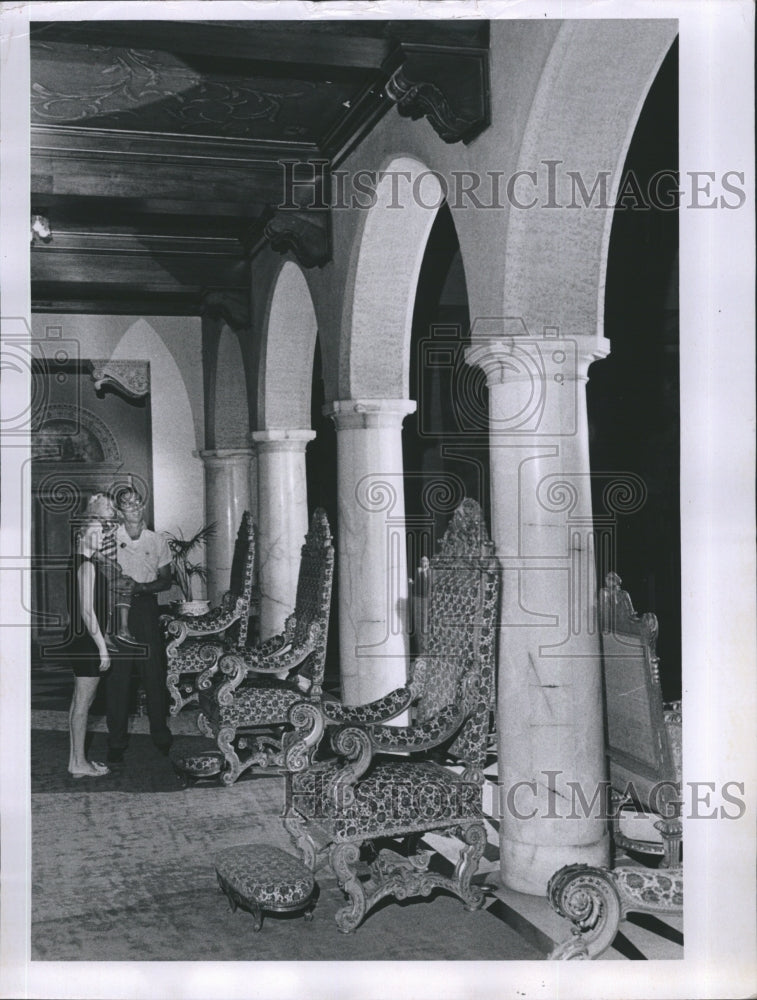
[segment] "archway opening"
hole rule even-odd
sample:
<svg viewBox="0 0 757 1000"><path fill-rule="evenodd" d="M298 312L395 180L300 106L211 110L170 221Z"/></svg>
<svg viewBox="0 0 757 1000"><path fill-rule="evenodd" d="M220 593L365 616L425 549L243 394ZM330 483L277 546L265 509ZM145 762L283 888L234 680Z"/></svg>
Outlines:
<svg viewBox="0 0 757 1000"><path fill-rule="evenodd" d="M225 324L221 330L218 345L215 379L214 406L214 447L219 449L246 447L248 442L249 422L249 408L245 365L238 334Z"/></svg>
<svg viewBox="0 0 757 1000"><path fill-rule="evenodd" d="M619 573L639 612L653 611L659 620L658 650L663 694L668 699L680 698L681 670L679 434L678 215L676 199L678 160L678 48L675 42L668 53L647 96L628 151L609 243L604 316L605 334L612 344L610 356L592 366L588 390L591 459L595 518L605 514L607 472L621 480L625 472L643 479L646 496L628 512L614 513L615 541L610 552L597 551L599 581L610 569Z"/></svg>
<svg viewBox="0 0 757 1000"><path fill-rule="evenodd" d="M326 511L333 538L337 538L338 484L336 430L332 419L324 415L323 410L326 401L322 354L319 339L316 339L312 370L311 405L311 425L316 437L309 443L306 453L306 474L308 501L308 514L309 518L318 506ZM338 697L341 693L339 653L339 598L338 573L333 573L331 611L329 621L324 682L324 689Z"/></svg>
<svg viewBox="0 0 757 1000"><path fill-rule="evenodd" d="M429 235L419 275L412 323L409 394L417 403L417 411L407 417L403 426L403 451L408 568L412 579L422 558L432 556L455 508L467 496L477 500L489 518L489 472L487 428L464 426L457 401L461 371L483 381L483 373L464 366L463 351L469 341L470 319L467 289L460 247L451 212L445 203L440 207Z"/></svg>

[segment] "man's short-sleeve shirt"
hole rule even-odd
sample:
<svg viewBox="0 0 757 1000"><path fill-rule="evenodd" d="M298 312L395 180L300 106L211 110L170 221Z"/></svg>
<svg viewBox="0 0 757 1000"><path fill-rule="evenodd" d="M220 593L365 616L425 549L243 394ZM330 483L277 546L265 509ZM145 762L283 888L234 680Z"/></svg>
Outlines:
<svg viewBox="0 0 757 1000"><path fill-rule="evenodd" d="M120 525L117 531L117 559L122 571L138 583L150 583L157 579L159 568L171 563L171 554L167 541L163 535L144 528L138 539L131 539L124 526Z"/></svg>

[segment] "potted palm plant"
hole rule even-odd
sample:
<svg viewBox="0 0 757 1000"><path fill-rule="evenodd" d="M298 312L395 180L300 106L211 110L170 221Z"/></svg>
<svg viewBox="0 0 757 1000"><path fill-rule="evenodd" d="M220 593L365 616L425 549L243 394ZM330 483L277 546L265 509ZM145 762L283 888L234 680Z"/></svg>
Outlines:
<svg viewBox="0 0 757 1000"><path fill-rule="evenodd" d="M167 539L172 558L172 580L183 597L177 604L178 611L183 614L196 615L204 614L209 608L208 600L194 600L194 580L196 579L204 583L208 577L205 565L192 560L193 553L215 534L216 524L212 523L201 527L193 536L186 539L180 529L174 534L168 534Z"/></svg>

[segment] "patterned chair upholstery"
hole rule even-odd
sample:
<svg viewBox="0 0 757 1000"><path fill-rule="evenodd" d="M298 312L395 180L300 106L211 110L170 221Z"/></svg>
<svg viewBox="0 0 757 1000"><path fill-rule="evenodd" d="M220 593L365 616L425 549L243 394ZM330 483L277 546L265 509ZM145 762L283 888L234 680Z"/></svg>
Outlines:
<svg viewBox="0 0 757 1000"><path fill-rule="evenodd" d="M614 573L609 573L599 595L599 618L604 676L608 766L611 789L610 820L614 847L659 862L659 868L625 864L608 869L579 864L565 866L551 878L547 894L556 911L574 923L574 936L555 950L553 958L596 958L613 942L620 922L628 912L681 912L683 905L683 877L681 861L682 827L680 816L681 768L681 704L663 705L656 652L658 621L653 613L636 615L629 594L621 589L621 579Z"/></svg>
<svg viewBox="0 0 757 1000"><path fill-rule="evenodd" d="M368 912L384 897L428 896L437 887L456 894L470 910L482 906L486 889L471 883L486 843L482 801L489 714L494 692L499 570L477 503L466 499L456 512L428 571L431 579L429 617L424 656L415 661L408 684L367 705L352 708L324 700L319 708L326 726L331 726L331 745L337 757L288 774L286 827L310 868L326 858L349 902L335 916L340 932L354 931ZM457 836L464 842L453 874L448 876L429 869L432 850L415 850L423 832ZM408 840L408 853L399 853L374 843L388 837ZM455 771L431 756L432 750L447 750L459 763ZM394 727L385 724L410 708L413 712L411 725ZM361 858L368 851L374 856L366 870L361 870Z"/></svg>
<svg viewBox="0 0 757 1000"><path fill-rule="evenodd" d="M202 616L164 615L161 619L168 640L166 648L167 664L167 686L171 697L170 714L175 717L187 704L198 701L199 691L210 687L223 651L246 645L253 594L253 579L255 552L255 529L250 513L244 511L234 550L229 591L224 596L222 604Z"/></svg>
<svg viewBox="0 0 757 1000"><path fill-rule="evenodd" d="M334 565L334 550L326 513L320 508L314 512L302 549L294 611L286 620L283 632L254 647L238 648L221 656L218 677L213 687L200 691L200 715L197 723L203 734L215 740L227 763L221 777L224 784L231 786L246 769L253 768L285 767L283 733L291 732L290 711L299 701L319 702L322 692ZM309 722L301 734L304 742L300 748L310 754L315 748Z"/></svg>
<svg viewBox="0 0 757 1000"><path fill-rule="evenodd" d="M229 901L232 911L240 907L253 914L253 931L258 932L262 926L264 912L287 913L303 909L305 920L311 920L319 892L311 871L300 861L272 844L250 844L227 849L216 858L215 863L218 885Z"/></svg>

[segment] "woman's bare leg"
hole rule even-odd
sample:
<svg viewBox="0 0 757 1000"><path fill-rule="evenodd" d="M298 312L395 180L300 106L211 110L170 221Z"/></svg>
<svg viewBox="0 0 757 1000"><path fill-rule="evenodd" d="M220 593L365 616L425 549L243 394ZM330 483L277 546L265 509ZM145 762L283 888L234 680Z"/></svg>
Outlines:
<svg viewBox="0 0 757 1000"><path fill-rule="evenodd" d="M75 677L75 686L69 716L70 745L69 772L89 772L93 774L98 772L86 759L84 747L89 709L93 701L99 681L99 677Z"/></svg>

